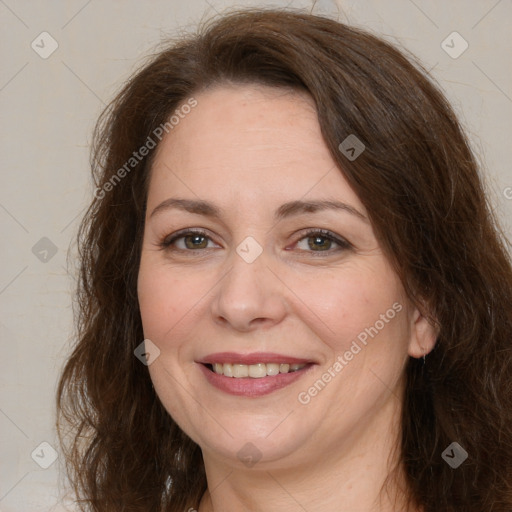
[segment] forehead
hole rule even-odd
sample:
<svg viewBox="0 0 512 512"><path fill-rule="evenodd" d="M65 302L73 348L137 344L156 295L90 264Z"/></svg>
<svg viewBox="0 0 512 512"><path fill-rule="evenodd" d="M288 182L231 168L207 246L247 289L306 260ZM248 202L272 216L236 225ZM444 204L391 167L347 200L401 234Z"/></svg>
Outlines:
<svg viewBox="0 0 512 512"><path fill-rule="evenodd" d="M341 198L361 207L359 200L350 188L329 152L321 133L314 101L307 93L251 84L217 86L193 96L198 103L160 142L153 164L149 190L148 204L165 199L171 192L228 201L244 199L245 203L291 200L310 194L319 197Z"/></svg>

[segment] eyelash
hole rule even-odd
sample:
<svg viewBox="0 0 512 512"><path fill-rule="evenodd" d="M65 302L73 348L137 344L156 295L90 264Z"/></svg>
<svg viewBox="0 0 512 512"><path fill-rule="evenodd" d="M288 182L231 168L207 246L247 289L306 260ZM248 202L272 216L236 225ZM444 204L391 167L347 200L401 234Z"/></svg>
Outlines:
<svg viewBox="0 0 512 512"><path fill-rule="evenodd" d="M186 229L173 234L170 239L169 236L165 238L158 244L162 250L170 251L191 252L201 252L208 249L178 249L172 246L173 243L182 238L192 235L197 235L211 240L211 238L206 232L199 229ZM330 230L312 228L303 233L301 238L296 243L308 238L311 238L315 235L333 242L339 246L338 252L344 250L350 249L353 247L349 242L342 238L335 235ZM323 251L302 251L305 252L318 253L321 255L325 253L329 255L334 252L330 249Z"/></svg>

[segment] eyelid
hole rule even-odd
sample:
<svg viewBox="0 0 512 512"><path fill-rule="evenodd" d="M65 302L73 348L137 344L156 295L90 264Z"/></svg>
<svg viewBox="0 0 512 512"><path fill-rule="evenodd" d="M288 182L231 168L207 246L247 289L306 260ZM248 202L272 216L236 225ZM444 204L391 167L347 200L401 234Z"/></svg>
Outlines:
<svg viewBox="0 0 512 512"><path fill-rule="evenodd" d="M206 238L219 245L208 232L208 230L201 228L184 228L165 237L159 244L164 249L170 247L172 243L181 238L183 238L190 234L200 235ZM193 252L195 251L189 250L187 252Z"/></svg>
<svg viewBox="0 0 512 512"><path fill-rule="evenodd" d="M327 229L319 228L306 228L295 234L297 238L293 245L295 245L303 240L314 235L319 235L333 242L339 247L336 251L331 249L324 251L312 251L300 250L300 252L322 255L322 254L329 255L333 253L337 253L344 250L353 249L354 247L349 241ZM197 234L219 245L205 228L185 228L167 236L158 244L162 250L185 252L200 253L212 248L188 249L172 248L172 244L178 240L187 236Z"/></svg>
<svg viewBox="0 0 512 512"><path fill-rule="evenodd" d="M345 250L350 249L354 247L350 242L343 237L337 235L331 231L326 229L320 228L307 228L301 231L296 235L299 236L294 244L296 244L305 238L315 235L320 235L336 243L340 248L340 250ZM306 251L304 252L321 253L333 253L332 249L327 251Z"/></svg>

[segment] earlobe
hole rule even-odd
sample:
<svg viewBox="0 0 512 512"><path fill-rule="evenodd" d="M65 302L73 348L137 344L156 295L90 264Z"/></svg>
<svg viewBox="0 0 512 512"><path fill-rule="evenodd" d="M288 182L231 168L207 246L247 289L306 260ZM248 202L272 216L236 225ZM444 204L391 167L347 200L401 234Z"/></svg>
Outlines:
<svg viewBox="0 0 512 512"><path fill-rule="evenodd" d="M424 357L432 351L436 343L439 332L438 327L432 324L427 317L422 314L418 309L416 309L412 318L411 333L411 338L409 344L408 353L411 357L418 358Z"/></svg>

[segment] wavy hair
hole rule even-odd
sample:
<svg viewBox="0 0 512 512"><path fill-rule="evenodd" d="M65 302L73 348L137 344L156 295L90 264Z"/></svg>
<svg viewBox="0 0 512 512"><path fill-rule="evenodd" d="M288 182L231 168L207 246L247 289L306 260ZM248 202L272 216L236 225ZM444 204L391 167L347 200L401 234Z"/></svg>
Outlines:
<svg viewBox="0 0 512 512"><path fill-rule="evenodd" d="M409 503L428 512L510 512L512 508L512 274L508 242L487 199L480 170L467 137L445 97L420 63L389 43L361 29L299 11L253 9L234 12L202 24L197 32L172 40L139 69L100 116L94 134L91 162L96 193L79 227L77 238L80 269L76 297L76 342L61 374L57 392L57 429L67 463L67 474L82 511L154 511L181 512L197 505L207 486L201 450L173 421L155 394L147 368L134 357L134 350L144 338L137 297L137 282L149 176L154 149L142 158L138 152L179 107L210 85L254 83L306 91L314 100L323 137L341 173L364 204L381 245L412 300L439 330L436 346L424 361L408 358L399 450L408 488ZM337 147L352 133L367 147L357 160L348 161ZM467 451L469 457L455 470L442 459L442 452L454 441Z"/></svg>

